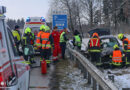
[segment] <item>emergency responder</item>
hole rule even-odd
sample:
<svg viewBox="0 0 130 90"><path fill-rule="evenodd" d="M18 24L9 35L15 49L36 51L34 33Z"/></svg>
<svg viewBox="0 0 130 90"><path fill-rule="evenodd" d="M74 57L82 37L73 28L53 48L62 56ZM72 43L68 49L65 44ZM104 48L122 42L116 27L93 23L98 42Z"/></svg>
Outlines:
<svg viewBox="0 0 130 90"><path fill-rule="evenodd" d="M130 65L130 40L129 42L128 38L125 37L124 34L120 33L119 35L118 33L118 37L123 43L123 49L125 56L126 65Z"/></svg>
<svg viewBox="0 0 130 90"><path fill-rule="evenodd" d="M54 45L53 56L53 61L54 63L58 62L58 56L61 57L61 52L59 40L60 40L60 33L58 32L58 28L59 27L55 26L52 32L52 36L54 41Z"/></svg>
<svg viewBox="0 0 130 90"><path fill-rule="evenodd" d="M45 32L42 33L40 39L41 39L42 53L43 59L46 60L47 66L49 67L51 62L50 58L51 54L51 51L54 51L52 50L53 48L53 38L50 32L50 28L47 26L45 26Z"/></svg>
<svg viewBox="0 0 130 90"><path fill-rule="evenodd" d="M90 55L91 59L92 62L96 63L97 67L99 64L99 67L102 63L101 62L101 56L100 58L101 50L101 41L99 37L98 33L93 33L92 38L90 38L88 45L88 51Z"/></svg>
<svg viewBox="0 0 130 90"><path fill-rule="evenodd" d="M77 31L79 30L75 30L74 34L73 43L74 47L75 45L80 51L81 49L81 47L82 39L79 32Z"/></svg>
<svg viewBox="0 0 130 90"><path fill-rule="evenodd" d="M21 41L21 34L19 30L19 28L20 28L17 24L12 32L16 46L18 53L20 54L19 48Z"/></svg>
<svg viewBox="0 0 130 90"><path fill-rule="evenodd" d="M65 55L66 43L68 39L67 39L66 35L68 32L68 31L65 27L64 29L60 36L60 46L62 54L62 59L65 59Z"/></svg>
<svg viewBox="0 0 130 90"><path fill-rule="evenodd" d="M33 32L31 31L32 36L31 45L34 45L35 36ZM31 30L32 30L32 29L31 28Z"/></svg>
<svg viewBox="0 0 130 90"><path fill-rule="evenodd" d="M40 57L41 55L40 61L44 60L43 59L42 54L41 42L41 38L40 40L41 35L45 30L45 25L41 25L40 28L40 30L38 34L37 33L36 45L38 49L40 52Z"/></svg>
<svg viewBox="0 0 130 90"><path fill-rule="evenodd" d="M119 47L116 43L113 47L114 50L113 51L112 56L110 56L112 59L112 63L111 64L115 66L122 66L122 59L123 55L120 49L119 48Z"/></svg>
<svg viewBox="0 0 130 90"><path fill-rule="evenodd" d="M32 46L31 42L33 39L33 37L31 33L31 30L28 26L25 30L25 32L22 38L22 42L24 54L24 57L26 61L25 63L30 64L31 64L35 63L33 54L34 54L33 46Z"/></svg>

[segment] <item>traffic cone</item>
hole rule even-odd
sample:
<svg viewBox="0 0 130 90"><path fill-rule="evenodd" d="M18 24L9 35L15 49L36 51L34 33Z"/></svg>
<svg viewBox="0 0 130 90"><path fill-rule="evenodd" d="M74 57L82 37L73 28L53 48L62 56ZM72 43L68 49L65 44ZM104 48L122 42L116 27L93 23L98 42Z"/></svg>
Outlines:
<svg viewBox="0 0 130 90"><path fill-rule="evenodd" d="M41 61L41 72L42 74L46 74L47 72L47 64L45 60Z"/></svg>

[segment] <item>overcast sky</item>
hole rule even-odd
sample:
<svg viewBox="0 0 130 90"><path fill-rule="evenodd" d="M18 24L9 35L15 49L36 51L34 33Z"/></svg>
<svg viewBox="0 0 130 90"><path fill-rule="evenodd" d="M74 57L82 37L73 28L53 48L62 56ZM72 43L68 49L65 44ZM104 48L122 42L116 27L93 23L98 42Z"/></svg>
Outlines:
<svg viewBox="0 0 130 90"><path fill-rule="evenodd" d="M26 18L32 16L41 16L46 17L47 15L47 14L49 7L50 0L0 0L0 5L3 5L7 7L7 11L6 16L8 18L12 18L14 19L23 18L21 17Z"/></svg>

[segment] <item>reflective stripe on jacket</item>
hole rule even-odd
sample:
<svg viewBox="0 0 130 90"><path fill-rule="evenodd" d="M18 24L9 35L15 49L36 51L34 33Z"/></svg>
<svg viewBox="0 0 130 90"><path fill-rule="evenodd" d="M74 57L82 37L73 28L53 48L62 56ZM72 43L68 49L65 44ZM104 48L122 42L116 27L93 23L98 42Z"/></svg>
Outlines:
<svg viewBox="0 0 130 90"><path fill-rule="evenodd" d="M37 35L36 44L37 47L41 47L41 38L40 40L41 35L43 32L44 31L40 31Z"/></svg>
<svg viewBox="0 0 130 90"><path fill-rule="evenodd" d="M115 62L122 62L122 54L120 50L114 50L113 52L112 61Z"/></svg>
<svg viewBox="0 0 130 90"><path fill-rule="evenodd" d="M50 33L43 32L41 35L41 38L40 38L42 42L42 49L47 49L51 48L51 45L49 40L50 34Z"/></svg>
<svg viewBox="0 0 130 90"><path fill-rule="evenodd" d="M17 30L13 30L12 33L14 38L17 38L18 41L22 40L21 39L20 35Z"/></svg>
<svg viewBox="0 0 130 90"><path fill-rule="evenodd" d="M64 36L65 32L62 32L60 36L60 42L66 42L64 38Z"/></svg>
<svg viewBox="0 0 130 90"><path fill-rule="evenodd" d="M77 46L81 46L81 39L79 35L75 35L77 36L74 36L75 40L74 44Z"/></svg>
<svg viewBox="0 0 130 90"><path fill-rule="evenodd" d="M96 38L92 38L91 40L90 38L90 47L96 47L94 46L99 47L100 47L100 39Z"/></svg>

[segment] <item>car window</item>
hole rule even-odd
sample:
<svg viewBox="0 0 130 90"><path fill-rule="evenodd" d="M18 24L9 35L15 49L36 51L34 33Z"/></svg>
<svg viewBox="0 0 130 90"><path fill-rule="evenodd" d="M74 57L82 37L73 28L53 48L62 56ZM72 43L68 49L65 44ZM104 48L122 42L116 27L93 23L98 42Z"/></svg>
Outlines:
<svg viewBox="0 0 130 90"><path fill-rule="evenodd" d="M8 27L8 32L11 45L11 46L14 56L19 56L18 53L17 49L16 48L13 36L10 30L9 29Z"/></svg>
<svg viewBox="0 0 130 90"><path fill-rule="evenodd" d="M1 63L0 64L7 62L9 59L9 54L8 56L9 53L7 47L6 37L5 32L3 25L3 23L0 19L0 59Z"/></svg>
<svg viewBox="0 0 130 90"><path fill-rule="evenodd" d="M119 44L116 38L105 38L101 40L104 48L108 47L112 47L116 44L119 45Z"/></svg>

